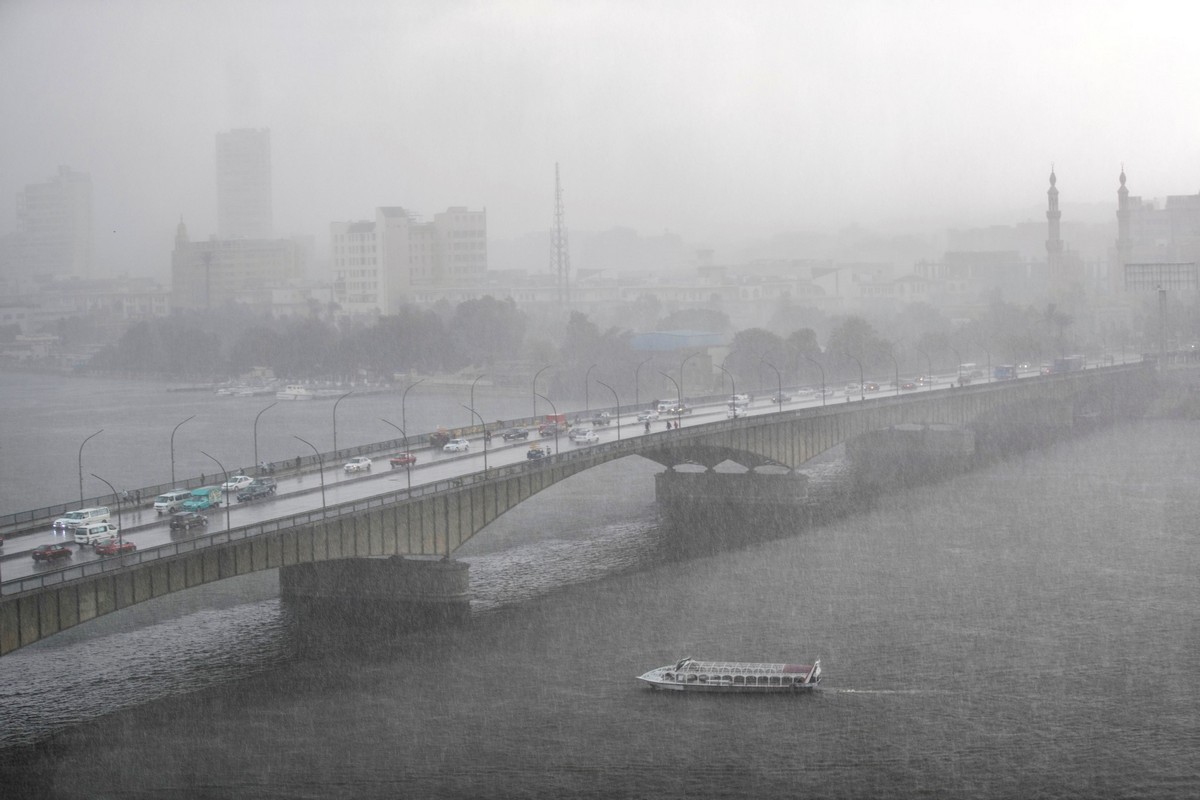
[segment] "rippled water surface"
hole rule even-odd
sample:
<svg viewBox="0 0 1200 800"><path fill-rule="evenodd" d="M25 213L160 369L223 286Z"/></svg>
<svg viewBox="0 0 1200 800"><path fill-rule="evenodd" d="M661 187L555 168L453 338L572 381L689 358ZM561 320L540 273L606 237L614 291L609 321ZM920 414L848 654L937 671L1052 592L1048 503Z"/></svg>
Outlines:
<svg viewBox="0 0 1200 800"><path fill-rule="evenodd" d="M762 532L751 519L727 534L756 541L715 555L684 556L653 503L653 464L629 459L575 477L505 515L459 554L471 564L474 615L468 626L440 631L331 637L325 649L296 656L294 625L276 597L270 572L179 595L106 618L0 659L3 783L33 797L191 797L1193 797L1200 793L1200 637L1198 425L1160 421L1120 427L882 501L871 510L810 530ZM779 661L823 658L824 688L810 696L661 695L638 686L636 674L683 657Z"/></svg>

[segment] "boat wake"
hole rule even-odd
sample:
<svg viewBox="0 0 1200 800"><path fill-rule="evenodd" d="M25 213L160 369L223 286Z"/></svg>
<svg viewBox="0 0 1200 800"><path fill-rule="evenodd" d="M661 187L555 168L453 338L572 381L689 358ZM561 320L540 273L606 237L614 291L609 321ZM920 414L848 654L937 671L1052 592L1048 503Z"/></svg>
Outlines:
<svg viewBox="0 0 1200 800"><path fill-rule="evenodd" d="M927 689L858 689L848 688L818 687L817 691L823 693L871 694L878 695L906 695L929 694L950 694L953 693L945 690Z"/></svg>

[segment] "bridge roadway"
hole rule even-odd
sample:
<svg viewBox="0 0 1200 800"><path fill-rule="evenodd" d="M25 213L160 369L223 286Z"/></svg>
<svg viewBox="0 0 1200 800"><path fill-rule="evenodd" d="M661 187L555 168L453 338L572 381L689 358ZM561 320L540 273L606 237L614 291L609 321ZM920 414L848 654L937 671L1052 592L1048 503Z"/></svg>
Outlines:
<svg viewBox="0 0 1200 800"><path fill-rule="evenodd" d="M727 420L724 407L703 409L682 418L682 430L668 431L663 421L652 423L650 434L630 416L623 416L619 432L616 424L598 429L599 445L573 445L560 436L560 452L539 460L526 460L527 442L503 444L496 438L485 456L481 449L452 458L421 450L409 493L405 470L390 470L382 459L367 477L345 476L339 467L328 469L324 489L314 473L284 482L278 498L210 512L208 530L199 534L174 534L149 511L128 512L121 523L138 550L125 556L102 558L80 547L67 565L34 563L26 555L9 552L0 585L0 655L99 615L190 586L291 563L371 555L449 556L499 515L552 484L604 462L638 454L668 466L690 462L711 466L728 459L750 467L771 464L794 468L841 442L867 431L910 422L968 424L1011 407L1038 408L1068 422L1082 396L1128 392L1148 372L1143 365L1125 365L1070 374L902 393L878 392L857 403L843 395L823 406L819 398L777 406L759 401L745 418ZM38 537L39 544L54 537Z"/></svg>

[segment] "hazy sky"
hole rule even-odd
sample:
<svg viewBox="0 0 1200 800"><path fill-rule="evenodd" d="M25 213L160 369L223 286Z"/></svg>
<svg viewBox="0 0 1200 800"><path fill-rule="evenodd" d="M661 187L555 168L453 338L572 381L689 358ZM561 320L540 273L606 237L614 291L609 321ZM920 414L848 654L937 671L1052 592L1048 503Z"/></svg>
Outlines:
<svg viewBox="0 0 1200 800"><path fill-rule="evenodd" d="M180 215L195 239L215 233L214 135L236 127L271 128L276 232L327 236L331 220L371 218L376 205L401 205L428 217L452 204L487 209L493 239L549 228L553 217L554 162L561 164L568 225L573 231L628 226L650 235L670 231L707 246L787 230L915 224L1008 224L1042 217L1050 165L1055 163L1063 203L1115 203L1118 173L1124 163L1132 193L1149 198L1200 192L1200 64L1195 47L1200 5L1194 2L900 0L823 2L587 1L533 2L222 0L0 0L0 234L14 229L15 194L26 184L46 180L62 164L92 174L99 271L143 273L165 269Z"/></svg>

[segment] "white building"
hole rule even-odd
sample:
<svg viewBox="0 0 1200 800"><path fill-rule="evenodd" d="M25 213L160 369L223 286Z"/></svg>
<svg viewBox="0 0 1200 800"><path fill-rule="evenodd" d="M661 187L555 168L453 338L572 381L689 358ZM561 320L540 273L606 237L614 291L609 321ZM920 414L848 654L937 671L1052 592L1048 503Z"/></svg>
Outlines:
<svg viewBox="0 0 1200 800"><path fill-rule="evenodd" d="M486 211L470 211L463 207L454 207L435 215L432 222L421 222L416 215L400 207L379 207L374 221L333 222L330 228L331 265L334 275L334 297L344 314L393 314L404 304L418 301L418 293L424 290L475 286L486 280L487 262Z"/></svg>

